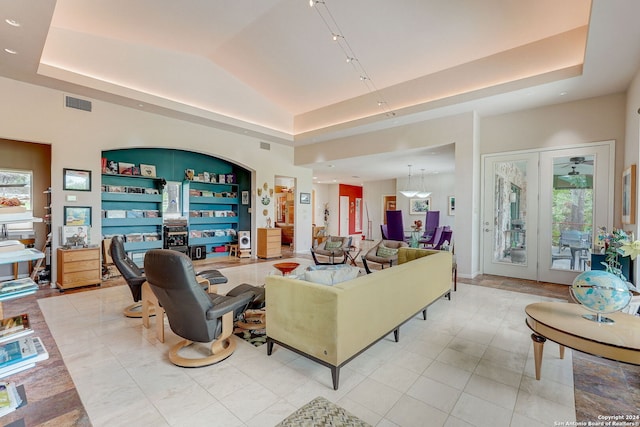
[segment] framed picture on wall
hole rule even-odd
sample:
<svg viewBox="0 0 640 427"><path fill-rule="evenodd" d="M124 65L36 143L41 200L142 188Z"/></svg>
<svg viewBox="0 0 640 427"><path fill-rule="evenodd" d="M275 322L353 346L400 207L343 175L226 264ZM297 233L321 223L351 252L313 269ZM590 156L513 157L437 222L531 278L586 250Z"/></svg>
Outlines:
<svg viewBox="0 0 640 427"><path fill-rule="evenodd" d="M412 215L417 215L426 213L430 209L431 197L425 198L413 198L409 199L409 213Z"/></svg>
<svg viewBox="0 0 640 427"><path fill-rule="evenodd" d="M300 193L300 204L310 204L310 199L311 201L310 194L310 193Z"/></svg>
<svg viewBox="0 0 640 427"><path fill-rule="evenodd" d="M91 207L65 206L64 209L64 225L71 226L91 226Z"/></svg>
<svg viewBox="0 0 640 427"><path fill-rule="evenodd" d="M241 203L244 205L248 205L249 203L249 191L242 191L241 194Z"/></svg>
<svg viewBox="0 0 640 427"><path fill-rule="evenodd" d="M623 172L622 183L622 224L635 224L636 218L636 165L633 164Z"/></svg>
<svg viewBox="0 0 640 427"><path fill-rule="evenodd" d="M71 169L63 168L63 190L80 191L91 191L91 171L87 170L83 170Z"/></svg>
<svg viewBox="0 0 640 427"><path fill-rule="evenodd" d="M448 215L452 216L455 215L455 196L448 196Z"/></svg>

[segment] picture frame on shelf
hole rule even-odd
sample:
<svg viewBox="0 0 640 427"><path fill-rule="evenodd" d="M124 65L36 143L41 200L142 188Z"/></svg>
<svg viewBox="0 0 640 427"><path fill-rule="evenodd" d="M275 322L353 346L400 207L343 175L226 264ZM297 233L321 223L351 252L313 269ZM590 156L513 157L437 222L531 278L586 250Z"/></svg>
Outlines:
<svg viewBox="0 0 640 427"><path fill-rule="evenodd" d="M622 224L635 224L636 220L636 165L632 164L630 167L624 170L622 178Z"/></svg>
<svg viewBox="0 0 640 427"><path fill-rule="evenodd" d="M64 168L63 171L63 190L70 191L91 191L91 171L87 170L80 170L76 169Z"/></svg>
<svg viewBox="0 0 640 427"><path fill-rule="evenodd" d="M125 175L134 175L134 172L136 168L135 164L124 162L119 162L118 165L118 174Z"/></svg>
<svg viewBox="0 0 640 427"><path fill-rule="evenodd" d="M61 226L61 241L62 245L70 247L79 246L83 247L89 245L90 235L90 226L86 225L81 225L77 226Z"/></svg>
<svg viewBox="0 0 640 427"><path fill-rule="evenodd" d="M91 212L92 208L89 206L64 206L64 226L91 226Z"/></svg>
<svg viewBox="0 0 640 427"><path fill-rule="evenodd" d="M108 174L115 175L119 173L119 165L117 161L107 159L106 162L105 174Z"/></svg>
<svg viewBox="0 0 640 427"><path fill-rule="evenodd" d="M244 205L248 205L249 203L249 191L242 191L241 194L241 204Z"/></svg>
<svg viewBox="0 0 640 427"><path fill-rule="evenodd" d="M454 216L455 214L455 196L448 196L448 215L450 216Z"/></svg>
<svg viewBox="0 0 640 427"><path fill-rule="evenodd" d="M154 165L144 164L140 164L140 174L141 176L150 177L156 177L156 166Z"/></svg>
<svg viewBox="0 0 640 427"><path fill-rule="evenodd" d="M300 196L300 204L310 204L311 202L311 197L310 193L302 193L301 191Z"/></svg>
<svg viewBox="0 0 640 427"><path fill-rule="evenodd" d="M430 210L431 200L431 196L426 198L409 198L409 214L414 215L418 215L423 214Z"/></svg>

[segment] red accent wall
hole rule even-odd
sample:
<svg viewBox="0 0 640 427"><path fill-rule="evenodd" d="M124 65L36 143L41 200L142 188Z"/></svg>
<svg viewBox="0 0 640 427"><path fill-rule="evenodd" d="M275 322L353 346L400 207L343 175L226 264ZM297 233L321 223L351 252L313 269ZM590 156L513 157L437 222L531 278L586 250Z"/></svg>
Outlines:
<svg viewBox="0 0 640 427"><path fill-rule="evenodd" d="M363 193L363 188L360 186L354 186L350 185L340 184L339 187L339 197L345 196L349 196L349 212L346 213L340 212L339 213L341 219L343 215L348 215L349 221L349 234L356 234L355 228L356 218L356 204L355 202L357 198L361 199L360 213L360 224L362 230L362 212L364 208ZM362 231L358 231L357 233L362 233Z"/></svg>

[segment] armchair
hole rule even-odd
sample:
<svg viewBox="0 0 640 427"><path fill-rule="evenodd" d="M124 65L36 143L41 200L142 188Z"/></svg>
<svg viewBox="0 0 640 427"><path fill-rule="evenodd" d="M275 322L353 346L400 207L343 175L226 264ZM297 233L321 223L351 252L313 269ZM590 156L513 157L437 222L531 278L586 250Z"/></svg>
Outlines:
<svg viewBox="0 0 640 427"><path fill-rule="evenodd" d="M230 356L235 349L236 343L233 334L233 322L244 312L256 295L250 290L234 296L226 296L207 293L198 283L191 259L180 252L163 249L155 249L147 252L144 263L147 281L151 290L166 313L172 332L185 339L169 349L169 360L176 365L184 367L200 367L220 362ZM199 358L187 358L180 355L179 351L195 342L210 343L210 355Z"/></svg>
<svg viewBox="0 0 640 427"><path fill-rule="evenodd" d="M116 234L111 240L109 251L114 264L122 276L125 280L131 291L134 302L135 303L125 308L123 313L127 317L142 317L141 310L141 291L142 285L146 280L143 270L138 267L127 255L124 248L124 244L122 236Z"/></svg>
<svg viewBox="0 0 640 427"><path fill-rule="evenodd" d="M368 264L370 262L381 264L382 270L385 264L388 264L390 268L394 262L397 263L398 256L397 253L397 249L401 247L408 247L409 243L391 240L381 240L364 255L362 256L362 260L366 273L370 275L371 270ZM390 251L385 254L385 249ZM394 251L396 253L390 253Z"/></svg>
<svg viewBox="0 0 640 427"><path fill-rule="evenodd" d="M142 290L142 286L146 279L143 269L139 268L127 254L124 245L123 237L119 235L112 237L109 252L114 264L130 288L134 302L135 303L125 308L123 313L127 317L137 318L144 317L141 308ZM217 270L207 270L197 273L199 277L206 279L206 286L218 284L227 283L227 278Z"/></svg>
<svg viewBox="0 0 640 427"><path fill-rule="evenodd" d="M339 264L344 264L347 260L347 253L351 245L352 237L330 236L328 238L316 247L311 248L311 254L316 265ZM329 258L329 262L320 262L317 257L318 254ZM340 258L343 257L342 261L336 262L336 258Z"/></svg>

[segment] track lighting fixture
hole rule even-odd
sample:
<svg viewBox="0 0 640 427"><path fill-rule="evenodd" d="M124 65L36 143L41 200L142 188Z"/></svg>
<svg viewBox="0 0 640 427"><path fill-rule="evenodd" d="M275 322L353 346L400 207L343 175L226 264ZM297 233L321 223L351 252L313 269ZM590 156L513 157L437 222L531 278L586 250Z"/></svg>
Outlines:
<svg viewBox="0 0 640 427"><path fill-rule="evenodd" d="M355 70L360 75L360 79L367 86L367 90L371 93L375 93L379 100L378 107L384 108L386 117L392 117L396 115L389 107L388 103L384 100L380 92L365 69L363 65L357 58L349 43L330 10L326 1L320 0L309 0L309 6L315 9L322 21L328 29L333 41L337 42L337 44L343 52L346 58L346 62L352 65ZM320 5L323 7L315 7Z"/></svg>

